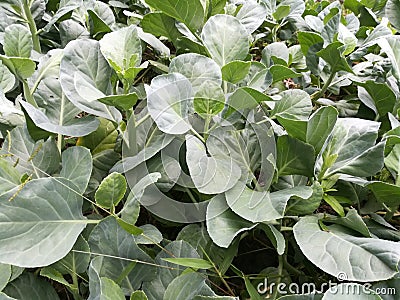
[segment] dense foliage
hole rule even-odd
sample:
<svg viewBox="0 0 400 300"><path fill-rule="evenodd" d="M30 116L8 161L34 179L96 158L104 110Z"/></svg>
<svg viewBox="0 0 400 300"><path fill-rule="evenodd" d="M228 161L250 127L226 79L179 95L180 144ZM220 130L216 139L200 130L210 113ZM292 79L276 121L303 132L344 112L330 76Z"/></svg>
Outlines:
<svg viewBox="0 0 400 300"><path fill-rule="evenodd" d="M399 265L400 143L400 0L303 1L299 0L122 0L118 1L70 0L2 0L0 8L0 299L113 299L150 300L260 299L268 295L272 299L399 299L385 290L400 293ZM306 291L277 287L313 283L320 292L306 295L284 295ZM361 294L345 293L344 287L362 287ZM336 283L341 292L323 283Z"/></svg>

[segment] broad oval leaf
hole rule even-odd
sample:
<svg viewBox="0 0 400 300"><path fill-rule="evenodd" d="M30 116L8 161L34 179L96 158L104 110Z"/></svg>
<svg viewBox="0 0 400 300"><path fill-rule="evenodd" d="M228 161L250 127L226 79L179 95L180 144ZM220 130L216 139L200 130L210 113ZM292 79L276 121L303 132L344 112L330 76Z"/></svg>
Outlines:
<svg viewBox="0 0 400 300"><path fill-rule="evenodd" d="M189 104L193 99L193 90L190 81L184 76L178 73L173 73L171 74L158 76L152 80L151 84L147 90L148 111L160 130L169 134L183 134L190 130L191 126L188 121Z"/></svg>
<svg viewBox="0 0 400 300"><path fill-rule="evenodd" d="M70 181L60 178L56 179L50 177L33 180L26 183L18 193L16 189L0 197L0 208L2 212L0 216L1 229L0 236L0 261L23 267L39 267L48 265L57 261L63 257L70 251L81 232L85 227L88 221L82 214L82 196L75 192L76 188Z"/></svg>
<svg viewBox="0 0 400 300"><path fill-rule="evenodd" d="M29 103L21 101L20 103L29 116L36 126L48 132L74 137L78 137L87 135L91 133L96 130L99 125L99 121L92 116L89 116L81 118L75 118L75 116L68 120L66 120L72 116L67 116L67 112L63 110L65 106L68 106L67 101L64 96L60 98L61 110L59 111L60 115L58 117L59 119L50 118L55 116L50 115L50 117ZM51 97L48 99L52 99ZM47 109L50 107L46 107Z"/></svg>
<svg viewBox="0 0 400 300"><path fill-rule="evenodd" d="M28 28L20 24L12 24L5 29L3 48L4 46L4 53L9 57L13 57L30 58L31 52L33 48L32 36Z"/></svg>
<svg viewBox="0 0 400 300"><path fill-rule="evenodd" d="M207 227L207 231L214 243L220 247L227 248L232 242L235 237L240 233L245 231L250 230L258 225L242 218L233 212L226 203L225 194L219 194L211 199L208 205L207 210L206 221Z"/></svg>
<svg viewBox="0 0 400 300"><path fill-rule="evenodd" d="M79 193L83 194L87 188L92 171L93 167L93 160L89 149L80 146L76 146L65 149L62 154L62 168L60 172L60 176L68 179L75 184Z"/></svg>
<svg viewBox="0 0 400 300"><path fill-rule="evenodd" d="M186 142L187 152L186 157L191 177L197 189L201 192L207 194L217 194L228 190L234 186L241 176L241 170L237 164L230 158L223 159L212 157L214 156L208 157L204 144L197 138L195 136L187 135L186 138Z"/></svg>
<svg viewBox="0 0 400 300"><path fill-rule="evenodd" d="M325 143L317 161L315 169L320 178L330 176L336 173L340 173L363 177L369 176L373 175L382 169L384 156L383 158L384 143L375 144L378 134L380 123L364 119L350 118L339 118L336 123L330 137Z"/></svg>
<svg viewBox="0 0 400 300"><path fill-rule="evenodd" d="M342 226L330 226L328 231L322 231L318 224L318 217L314 216L309 216L301 219L294 227L294 234L296 241L303 253L308 259L325 272L333 276L340 276L345 273L346 280L363 282L385 280L394 276L397 272L397 267L400 260L400 248L399 243L375 238L370 238L358 237L345 233Z"/></svg>
<svg viewBox="0 0 400 300"><path fill-rule="evenodd" d="M108 61L111 67L121 76L126 79L133 80L135 76L131 76L132 70L140 65L142 58L142 50L141 41L139 37L135 26L132 25L107 34L100 40L100 49L103 55Z"/></svg>
<svg viewBox="0 0 400 300"><path fill-rule="evenodd" d="M295 90L290 90L280 93L281 99L276 103L274 108L271 113L271 117L275 117L280 118L298 120L307 120L312 111L312 104L310 96L306 92L302 90L294 89Z"/></svg>
<svg viewBox="0 0 400 300"><path fill-rule="evenodd" d="M249 35L246 29L237 18L227 15L216 15L211 17L204 26L201 37L204 44L211 56L221 67L234 60L244 60L249 52Z"/></svg>
<svg viewBox="0 0 400 300"><path fill-rule="evenodd" d="M111 69L107 61L101 53L99 42L87 39L88 40L76 40L71 42L65 47L64 56L61 61L60 74L60 79L63 92L73 104L84 111L110 120L119 123L122 118L120 113L116 108L107 106L97 101L97 99L103 98L111 93L111 83L110 85Z"/></svg>
<svg viewBox="0 0 400 300"><path fill-rule="evenodd" d="M199 54L193 53L189 53L187 54L183 54L176 57L172 60L169 69L169 73L179 73L185 76L191 83L193 87L194 92L196 93L201 85L208 80L212 81L216 84L221 85L222 83L222 75L221 70L214 60Z"/></svg>
<svg viewBox="0 0 400 300"><path fill-rule="evenodd" d="M34 275L33 273L27 272L19 277L13 281L5 288L4 293L11 297L14 297L19 300L29 300L33 299L50 300L59 300L59 297L51 284L45 280L39 277ZM2 295L0 293L0 299L8 300L13 298L1 298Z"/></svg>
<svg viewBox="0 0 400 300"><path fill-rule="evenodd" d="M290 189L286 189L278 191L272 193L268 192L260 192L251 190L245 184L238 183L237 185L225 193L226 201L229 207L237 214L243 218L252 222L264 222L282 218L286 208L287 203L292 196L296 196L305 199L309 198L312 194L312 188L308 186L301 186Z"/></svg>
<svg viewBox="0 0 400 300"><path fill-rule="evenodd" d="M205 14L205 9L202 4L201 0L177 0L179 1L171 0L146 0L147 4L180 21L186 24L190 29L194 30L198 29L203 25Z"/></svg>
<svg viewBox="0 0 400 300"><path fill-rule="evenodd" d="M247 0L243 5L239 11L236 16L246 29L250 35L255 31L261 26L264 21L266 17L268 12L266 7L263 2L259 3L253 0Z"/></svg>
<svg viewBox="0 0 400 300"><path fill-rule="evenodd" d="M101 183L95 194L96 203L105 208L110 208L117 205L122 199L126 193L127 185L126 181L124 176L119 173L113 172L104 179Z"/></svg>

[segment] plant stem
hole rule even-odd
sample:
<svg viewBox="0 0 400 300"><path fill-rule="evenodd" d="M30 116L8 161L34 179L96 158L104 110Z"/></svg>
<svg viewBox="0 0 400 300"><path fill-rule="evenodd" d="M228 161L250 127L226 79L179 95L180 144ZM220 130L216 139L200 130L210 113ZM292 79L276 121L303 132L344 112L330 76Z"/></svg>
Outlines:
<svg viewBox="0 0 400 300"><path fill-rule="evenodd" d="M336 73L337 72L332 72L329 77L327 81L324 84L322 88L319 92L317 92L312 95L311 94L311 98L313 102L323 96L329 87L335 77Z"/></svg>
<svg viewBox="0 0 400 300"><path fill-rule="evenodd" d="M57 137L57 147L59 151L60 155L62 151L63 138L63 135L62 134L58 134Z"/></svg>
<svg viewBox="0 0 400 300"><path fill-rule="evenodd" d="M205 140L195 129L191 128L191 132L205 144Z"/></svg>
<svg viewBox="0 0 400 300"><path fill-rule="evenodd" d="M36 108L38 107L36 102L32 94L28 84L26 80L22 80L23 87L23 91L24 97L27 102L32 105Z"/></svg>
<svg viewBox="0 0 400 300"><path fill-rule="evenodd" d="M32 37L33 45L33 49L38 52L41 53L41 49L39 37L37 29L36 24L33 17L30 9L29 0L24 0L23 3L23 7L24 13L26 17Z"/></svg>
<svg viewBox="0 0 400 300"><path fill-rule="evenodd" d="M75 300L80 300L83 298L80 296L79 289L79 284L77 274L76 272L75 259L73 259L72 272L70 272L71 278L72 276L73 286L73 290L71 291Z"/></svg>

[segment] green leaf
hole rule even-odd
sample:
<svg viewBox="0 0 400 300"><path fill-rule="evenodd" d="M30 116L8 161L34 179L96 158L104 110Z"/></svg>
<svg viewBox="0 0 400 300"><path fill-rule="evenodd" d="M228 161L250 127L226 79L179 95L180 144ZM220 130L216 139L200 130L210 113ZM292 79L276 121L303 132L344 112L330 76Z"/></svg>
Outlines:
<svg viewBox="0 0 400 300"><path fill-rule="evenodd" d="M183 75L191 82L194 92L197 93L205 81L213 81L215 85L222 85L222 76L220 67L211 59L202 55L193 53L189 53L180 55L172 59L171 63L169 67L169 73L179 73Z"/></svg>
<svg viewBox="0 0 400 300"><path fill-rule="evenodd" d="M124 196L127 188L127 184L124 176L119 173L113 172L104 179L101 183L95 194L96 203L105 208L109 209L115 206L117 206Z"/></svg>
<svg viewBox="0 0 400 300"><path fill-rule="evenodd" d="M10 162L2 158L0 158L0 196L18 186L21 182L20 183L21 174L14 168Z"/></svg>
<svg viewBox="0 0 400 300"><path fill-rule="evenodd" d="M197 137L190 135L186 135L186 146L187 148L186 159L189 169L191 177L195 186L201 193L210 194L214 194L221 193L228 190L234 186L241 176L241 171L237 164L233 160L228 158L224 159L208 156L204 145Z"/></svg>
<svg viewBox="0 0 400 300"><path fill-rule="evenodd" d="M146 3L152 7L176 19L181 22L185 23L190 29L195 30L199 29L203 24L205 16L205 10L200 0L180 0L176 1L170 0L146 0Z"/></svg>
<svg viewBox="0 0 400 300"><path fill-rule="evenodd" d="M123 111L127 111L133 107L137 102L138 101L138 97L136 93L129 93L131 94L119 95L113 95L98 99L98 101L110 106L114 106L119 109Z"/></svg>
<svg viewBox="0 0 400 300"><path fill-rule="evenodd" d="M305 142L313 146L315 150L315 154L318 154L321 150L326 140L331 133L336 123L338 117L338 113L336 109L331 106L319 108L311 117L308 122L306 135Z"/></svg>
<svg viewBox="0 0 400 300"><path fill-rule="evenodd" d="M0 293L0 300L18 300L18 299L10 297L5 294L1 292Z"/></svg>
<svg viewBox="0 0 400 300"><path fill-rule="evenodd" d="M244 79L249 72L251 66L251 62L237 61L232 61L222 67L222 79L231 83L235 84L239 82Z"/></svg>
<svg viewBox="0 0 400 300"><path fill-rule="evenodd" d="M311 32L304 32L302 31L298 33L298 39L303 53L306 57L306 62L308 69L312 71L312 73L316 74L320 74L319 64L320 60L317 54L323 48L324 40L320 34Z"/></svg>
<svg viewBox="0 0 400 300"><path fill-rule="evenodd" d="M214 243L220 247L227 248L232 242L235 237L240 233L249 230L253 229L257 224L255 224L242 218L233 212L226 203L225 194L219 194L211 199L207 208L206 222L207 226L207 230L210 236Z"/></svg>
<svg viewBox="0 0 400 300"><path fill-rule="evenodd" d="M170 134L183 134L190 130L191 126L188 121L189 103L193 98L193 90L190 81L182 75L178 73L173 73L171 74L158 76L153 79L150 86L147 90L147 100L148 110L152 118L156 123L159 129L164 132Z"/></svg>
<svg viewBox="0 0 400 300"><path fill-rule="evenodd" d="M39 141L35 143L30 136L26 128L18 127L13 129L4 141L2 151L11 156L6 159L14 164L16 169L22 174L26 173L34 178L46 177L50 174L53 174L59 170L60 154L53 139L49 139L45 142Z"/></svg>
<svg viewBox="0 0 400 300"><path fill-rule="evenodd" d="M314 158L315 156L313 147L297 139L293 138L289 136L279 136L277 143L277 155L276 166L278 170L278 176L289 175L294 175L294 174L307 176L308 178L312 177L314 166Z"/></svg>
<svg viewBox="0 0 400 300"><path fill-rule="evenodd" d="M0 87L3 92L6 93L13 89L15 84L15 78L13 74L10 71L3 63L0 59Z"/></svg>
<svg viewBox="0 0 400 300"><path fill-rule="evenodd" d="M128 195L127 200L121 212L121 216L123 220L129 224L135 223L139 217L140 207L140 200L146 188L151 185L155 183L160 179L161 175L160 173L151 173L140 179L131 190L131 193Z"/></svg>
<svg viewBox="0 0 400 300"><path fill-rule="evenodd" d="M0 55L0 59L5 66L17 77L21 80L27 79L27 78L31 77L34 72L35 72L36 66L35 62L28 58L13 57L9 57L2 55Z"/></svg>
<svg viewBox="0 0 400 300"><path fill-rule="evenodd" d="M85 147L91 150L92 154L94 155L106 150L113 150L115 146L116 141L118 134L117 128L115 124L105 119L100 118L100 125L95 131L88 135L79 138L76 145Z"/></svg>
<svg viewBox="0 0 400 300"><path fill-rule="evenodd" d="M364 236L367 237L371 237L371 233L370 233L368 228L363 219L358 213L356 209L352 208L347 213L345 217L329 217L329 216L324 219L324 222L327 222L341 225L347 227L360 233Z"/></svg>
<svg viewBox="0 0 400 300"><path fill-rule="evenodd" d="M322 300L339 300L345 298L349 300L382 300L382 298L371 289L367 288L363 285L355 283L342 283L332 288L330 288L323 296Z"/></svg>
<svg viewBox="0 0 400 300"><path fill-rule="evenodd" d="M363 282L385 280L390 278L397 273L397 265L400 258L400 250L398 243L374 238L356 237L348 234L339 226L335 225L329 227L329 232L320 230L318 223L318 218L314 216L309 216L301 219L294 227L294 234L296 241L304 255L313 263L325 272L333 276L341 276L345 274L346 280Z"/></svg>
<svg viewBox="0 0 400 300"><path fill-rule="evenodd" d="M210 18L206 23L201 34L202 41L213 59L217 62L218 65L222 67L231 62L237 60L244 60L249 52L249 36L246 29L237 18L227 15L217 15Z"/></svg>
<svg viewBox="0 0 400 300"><path fill-rule="evenodd" d="M143 230L138 227L127 222L122 219L118 218L117 217L117 222L120 227L121 227L127 232L133 235L139 235L143 233Z"/></svg>
<svg viewBox="0 0 400 300"><path fill-rule="evenodd" d="M58 20L63 19L63 17L71 12L76 9L82 6L84 1L80 0L73 0L71 1L60 1L60 5L58 9L54 15L52 16L50 20L43 29L44 31L48 32L51 28Z"/></svg>
<svg viewBox="0 0 400 300"><path fill-rule="evenodd" d="M275 20L279 21L288 16L290 12L290 6L288 5L279 5L276 9L276 11L272 14Z"/></svg>
<svg viewBox="0 0 400 300"><path fill-rule="evenodd" d="M384 182L372 182L367 185L367 186L374 194L379 203L381 203L385 204L389 207L393 208L397 207L400 203L399 197L400 195L400 187L396 185Z"/></svg>
<svg viewBox="0 0 400 300"><path fill-rule="evenodd" d="M336 173L347 174L355 176L365 177L373 175L382 169L383 165L383 157L384 143L375 144L378 134L380 123L363 119L351 118L339 118L336 123L330 138L326 142L323 150L320 154L316 164L316 174L320 173L319 177L327 178Z"/></svg>
<svg viewBox="0 0 400 300"><path fill-rule="evenodd" d="M134 76L129 76L132 69L137 67L141 64L142 56L142 50L141 41L139 37L135 26L132 25L107 34L100 40L100 51L107 60L112 68L116 71L118 75L125 79L132 81L134 80Z"/></svg>
<svg viewBox="0 0 400 300"><path fill-rule="evenodd" d="M335 42L330 44L323 49L316 53L319 57L323 58L330 66L331 68L330 72L335 73L339 71L346 71L352 73L353 73L352 69L351 69L346 60L343 56L339 48L343 46L344 45L340 42Z"/></svg>
<svg viewBox="0 0 400 300"><path fill-rule="evenodd" d="M388 0L386 5L385 8L385 15L389 20L392 26L398 31L400 31L400 1L398 0Z"/></svg>
<svg viewBox="0 0 400 300"><path fill-rule="evenodd" d="M50 266L59 272L64 275L68 274L72 275L77 274L81 274L86 272L90 262L90 250L88 242L80 235L77 240L72 249L67 255L60 260Z"/></svg>
<svg viewBox="0 0 400 300"><path fill-rule="evenodd" d="M166 246L165 245L165 250L158 253L155 259L154 263L158 265L164 267L159 267L158 270L156 279L149 282L144 282L142 289L146 294L148 298L152 300L159 299L165 299L164 295L167 288L174 279L179 277L187 268L165 261L164 258L178 257L195 258L200 258L198 254L194 248L186 242L182 241L173 241ZM171 297L173 298L168 299L181 299L179 298ZM197 274L195 273L189 273L192 274Z"/></svg>
<svg viewBox="0 0 400 300"><path fill-rule="evenodd" d="M48 132L65 135L73 137L85 136L96 130L99 125L98 120L91 116L80 118L75 118L75 116L71 115L71 111L63 110L71 105L67 99L63 96L61 97L48 97L49 100L46 104L47 115L40 110L29 103L21 101L20 104L29 116L33 123L39 128ZM53 100L60 100L60 102L49 102ZM57 112L54 109L58 108L61 109ZM57 107L51 107L51 105L59 106ZM57 113L59 115L52 115L53 113Z"/></svg>
<svg viewBox="0 0 400 300"><path fill-rule="evenodd" d="M371 101L365 102L365 96L366 96L372 100L372 105L372 109L379 114L380 117L384 117L388 112L393 112L394 107L396 103L396 96L392 90L388 85L384 83L380 83L370 80L369 80L364 83L355 83L366 90L359 89L359 97L361 101L369 107L371 106L367 104L371 102ZM360 92L364 95L364 97L361 97ZM365 95L365 91L369 94Z"/></svg>
<svg viewBox="0 0 400 300"><path fill-rule="evenodd" d="M23 267L38 267L48 265L57 261L66 255L71 249L81 232L87 224L87 220L82 214L82 196L72 191L76 189L72 183L64 179L56 179L51 177L33 180L26 183L18 193L14 190L0 197L0 206L2 213L0 220L3 229L0 233L0 261Z"/></svg>
<svg viewBox="0 0 400 300"><path fill-rule="evenodd" d="M145 224L137 228L142 231L141 235L139 235L135 236L135 240L137 244L146 245L161 243L163 239L162 233L153 225L149 224Z"/></svg>
<svg viewBox="0 0 400 300"><path fill-rule="evenodd" d="M58 300L60 299L52 285L47 281L36 276L32 273L26 272L15 280L11 282L3 291L10 297L14 297L19 300L30 300L34 299L49 300Z"/></svg>
<svg viewBox="0 0 400 300"><path fill-rule="evenodd" d="M198 258L163 258L165 261L182 266L189 267L197 270L198 269L208 269L213 268L213 266L209 261Z"/></svg>
<svg viewBox="0 0 400 300"><path fill-rule="evenodd" d="M5 55L9 57L13 57L30 58L31 52L33 48L32 36L28 28L22 25L18 24L12 24L5 29L4 35L4 39L3 48Z"/></svg>
<svg viewBox="0 0 400 300"><path fill-rule="evenodd" d="M130 300L148 300L147 296L146 295L143 291L136 291L131 294Z"/></svg>
<svg viewBox="0 0 400 300"><path fill-rule="evenodd" d="M271 72L273 79L273 83L275 83L284 80L284 79L301 77L303 75L300 73L298 73L287 67L282 65L274 65L270 67L269 71Z"/></svg>
<svg viewBox="0 0 400 300"><path fill-rule="evenodd" d="M127 172L139 166L143 162L148 160L153 157L159 152L167 146L174 140L174 136L170 135L166 135L157 129L152 132L152 139L148 142L147 146L137 153L136 155L127 157L118 162L111 170L113 172L117 172L122 173Z"/></svg>
<svg viewBox="0 0 400 300"><path fill-rule="evenodd" d="M10 279L12 274L11 265L5 264L0 264L0 290L1 292L8 283Z"/></svg>
<svg viewBox="0 0 400 300"><path fill-rule="evenodd" d="M92 40L87 39L83 40L76 40L69 43L64 50L64 55L61 62L60 71L60 80L63 92L73 104L85 112L108 119L117 123L119 123L122 117L120 113L116 108L107 106L97 101L99 99L111 94L111 88L110 79L112 70L107 61L102 55L100 51L100 46L99 42Z"/></svg>
<svg viewBox="0 0 400 300"><path fill-rule="evenodd" d="M323 199L338 213L341 217L345 217L345 214L343 206L340 203L334 196L328 195L327 194L323 196Z"/></svg>
<svg viewBox="0 0 400 300"><path fill-rule="evenodd" d="M123 293L121 288L115 282L110 279L105 277L101 277L100 280L101 291L101 295L100 299L106 299L125 300L126 299L124 293Z"/></svg>
<svg viewBox="0 0 400 300"><path fill-rule="evenodd" d="M177 240L183 240L189 243L201 254L206 257L205 253L207 253L207 258L215 264L219 271L223 274L229 269L234 258L237 253L239 243L236 242L226 249L219 247L213 243L207 232L205 225L201 227L195 224L190 224L183 228L178 235Z"/></svg>
<svg viewBox="0 0 400 300"><path fill-rule="evenodd" d="M312 187L301 186L290 189L286 189L278 191L272 193L268 192L260 192L249 189L246 185L239 183L225 193L226 201L228 205L234 213L238 214L241 217L254 223L259 222L266 222L282 218L288 201L293 196L297 196L307 200L312 194Z"/></svg>
<svg viewBox="0 0 400 300"><path fill-rule="evenodd" d="M242 24L247 30L248 33L251 34L255 31L262 25L265 20L267 16L267 9L263 2L259 3L253 0L251 1L246 1L242 6L236 16Z"/></svg>
<svg viewBox="0 0 400 300"><path fill-rule="evenodd" d="M90 34L95 37L101 37L103 34L111 32L111 25L115 24L115 19L110 7L105 3L98 1L94 1L94 7L91 7L87 10L90 30ZM109 18L109 20L105 19Z"/></svg>
<svg viewBox="0 0 400 300"><path fill-rule="evenodd" d="M322 200L324 192L323 189L318 181L314 181L313 185L311 186L313 190L312 196L306 199L303 199L299 197L294 197L288 201L286 215L305 215L312 214L319 207Z"/></svg>
<svg viewBox="0 0 400 300"><path fill-rule="evenodd" d="M77 191L82 194L84 193L88 185L89 181L92 171L93 165L92 167L93 162L92 157L89 150L83 147L76 146L66 149L62 154L62 169L59 175L70 180L77 187Z"/></svg>
<svg viewBox="0 0 400 300"><path fill-rule="evenodd" d="M267 236L275 248L276 248L278 255L283 255L286 247L285 239L282 233L278 230L272 225L268 224L260 224L260 226Z"/></svg>
<svg viewBox="0 0 400 300"><path fill-rule="evenodd" d="M381 47L382 51L386 53L387 56L391 62L392 69L392 73L399 82L400 80L400 56L399 52L400 46L400 37L398 36L390 36L380 39L378 39L377 44Z"/></svg>
<svg viewBox="0 0 400 300"><path fill-rule="evenodd" d="M175 25L175 20L171 17L163 13L159 12L152 12L144 15L142 20L140 24L144 31L152 34L156 36L162 36L166 37L175 44L178 38L182 35L178 30Z"/></svg>
<svg viewBox="0 0 400 300"><path fill-rule="evenodd" d="M304 91L296 89L284 91L279 94L281 98L275 105L271 113L271 117L277 117L286 119L299 120L307 120L312 111L312 103L309 95Z"/></svg>
<svg viewBox="0 0 400 300"><path fill-rule="evenodd" d="M96 262L96 269L100 277L106 277L114 281L120 285L124 293L128 295L139 288L145 282L152 280L155 276L156 272L156 268L148 263L153 264L153 259L137 246L134 236L127 232L121 227L118 224L114 217L110 216L102 220L91 232L88 240L91 252L100 256L95 259L101 259Z"/></svg>
<svg viewBox="0 0 400 300"><path fill-rule="evenodd" d="M206 279L204 275L194 272L190 272L192 273L182 274L173 280L168 286L165 292L164 297L165 300L170 299L191 300L197 295L211 296L216 295L211 289L205 282Z"/></svg>
<svg viewBox="0 0 400 300"><path fill-rule="evenodd" d="M385 157L384 162L386 167L391 173L393 177L397 179L400 174L400 144L395 144L391 152Z"/></svg>
<svg viewBox="0 0 400 300"><path fill-rule="evenodd" d="M253 285L248 277L244 277L246 289L252 300L262 300L262 297Z"/></svg>
<svg viewBox="0 0 400 300"><path fill-rule="evenodd" d="M195 111L201 116L205 118L209 116L216 115L224 109L225 105L225 96L223 91L220 85L214 81L207 80L200 86L199 86L195 95L193 106Z"/></svg>
<svg viewBox="0 0 400 300"><path fill-rule="evenodd" d="M228 102L229 108L232 112L239 111L245 109L252 109L257 107L260 103L264 101L268 101L273 100L268 96L255 89L248 87L239 88L229 97Z"/></svg>
<svg viewBox="0 0 400 300"><path fill-rule="evenodd" d="M72 285L64 278L62 274L55 269L51 267L47 266L49 267L45 267L40 270L40 275L54 281L59 283L73 290L74 289L73 285Z"/></svg>
<svg viewBox="0 0 400 300"><path fill-rule="evenodd" d="M91 262L88 270L89 280L89 289L90 293L88 299L89 300L93 300L98 299L102 300L115 299L121 300L125 299L124 293L119 285L111 279L106 277L101 276L101 272L103 267L103 261L104 261L103 257L95 257Z"/></svg>

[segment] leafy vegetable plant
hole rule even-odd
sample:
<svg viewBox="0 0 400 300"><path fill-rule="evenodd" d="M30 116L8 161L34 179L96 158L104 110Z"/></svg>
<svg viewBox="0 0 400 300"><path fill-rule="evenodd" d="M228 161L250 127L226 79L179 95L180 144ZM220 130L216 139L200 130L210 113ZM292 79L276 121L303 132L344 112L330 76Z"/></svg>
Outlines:
<svg viewBox="0 0 400 300"><path fill-rule="evenodd" d="M379 1L225 0L122 0L118 1L76 0L4 0L0 5L0 299L129 299L133 300L278 299L395 299L400 291L399 271L400 137L399 105L400 93L400 2L396 0Z"/></svg>

